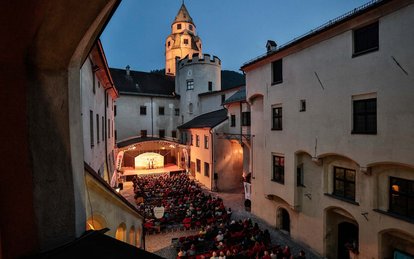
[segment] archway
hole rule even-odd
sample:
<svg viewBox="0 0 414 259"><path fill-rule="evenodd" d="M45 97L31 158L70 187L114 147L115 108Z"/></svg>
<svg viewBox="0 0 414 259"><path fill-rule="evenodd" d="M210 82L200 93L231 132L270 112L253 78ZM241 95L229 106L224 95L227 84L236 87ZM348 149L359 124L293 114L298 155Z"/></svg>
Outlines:
<svg viewBox="0 0 414 259"><path fill-rule="evenodd" d="M277 228L288 234L290 233L290 216L287 210L283 208L279 208L277 212Z"/></svg>
<svg viewBox="0 0 414 259"><path fill-rule="evenodd" d="M338 254L337 258L340 259L348 259L350 258L349 253L349 249L357 249L358 245L358 226L352 223L346 222L342 222L338 224L338 241L337 246Z"/></svg>
<svg viewBox="0 0 414 259"><path fill-rule="evenodd" d="M135 227L133 226L132 225L129 231L129 243L134 246L135 246L136 239L135 238Z"/></svg>
<svg viewBox="0 0 414 259"><path fill-rule="evenodd" d="M330 208L326 209L325 234L325 249L326 257L331 258L345 259L349 259L351 253L357 254L359 245L359 227L357 222L354 217L350 213L345 210L341 208L335 207Z"/></svg>
<svg viewBox="0 0 414 259"><path fill-rule="evenodd" d="M106 221L102 216L98 215L93 215L89 217L86 222L86 230L99 230L105 228L107 225Z"/></svg>
<svg viewBox="0 0 414 259"><path fill-rule="evenodd" d="M137 247L141 248L142 246L142 240L141 242L142 238L141 236L142 234L142 230L139 226L137 229L135 239L136 237L135 243Z"/></svg>
<svg viewBox="0 0 414 259"><path fill-rule="evenodd" d="M379 233L379 249L380 259L391 258L403 259L410 258L408 259L414 258L414 236L412 233L408 233L400 230L394 229L387 229Z"/></svg>
<svg viewBox="0 0 414 259"><path fill-rule="evenodd" d="M125 243L126 239L126 227L125 223L121 223L118 227L115 234L115 237L117 240L124 241Z"/></svg>

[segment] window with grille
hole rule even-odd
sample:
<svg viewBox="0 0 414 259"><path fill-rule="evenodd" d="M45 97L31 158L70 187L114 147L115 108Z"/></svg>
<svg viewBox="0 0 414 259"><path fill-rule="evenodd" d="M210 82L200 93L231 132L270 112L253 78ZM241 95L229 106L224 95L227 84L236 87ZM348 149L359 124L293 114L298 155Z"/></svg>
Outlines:
<svg viewBox="0 0 414 259"><path fill-rule="evenodd" d="M376 98L370 98L372 99L356 100L353 101L353 127L352 134L377 134L377 102Z"/></svg>
<svg viewBox="0 0 414 259"><path fill-rule="evenodd" d="M414 219L414 180L408 180L394 177L390 177L389 200L389 212L391 212L412 219Z"/></svg>
<svg viewBox="0 0 414 259"><path fill-rule="evenodd" d="M282 156L276 155L272 155L273 164L272 173L272 181L278 182L279 183L284 184L284 157Z"/></svg>
<svg viewBox="0 0 414 259"><path fill-rule="evenodd" d="M272 110L272 130L282 130L282 107L273 107Z"/></svg>
<svg viewBox="0 0 414 259"><path fill-rule="evenodd" d="M334 167L334 176L333 174L334 184L333 195L341 197L350 200L354 201L355 199L355 183L356 177L355 170L339 167Z"/></svg>

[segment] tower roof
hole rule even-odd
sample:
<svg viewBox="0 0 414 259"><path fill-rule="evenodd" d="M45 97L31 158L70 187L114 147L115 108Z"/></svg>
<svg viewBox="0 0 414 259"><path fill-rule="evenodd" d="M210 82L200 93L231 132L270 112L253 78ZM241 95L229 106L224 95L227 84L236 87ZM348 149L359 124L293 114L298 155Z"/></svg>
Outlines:
<svg viewBox="0 0 414 259"><path fill-rule="evenodd" d="M188 22L193 24L193 21L184 3L183 2L177 14L173 23L180 22Z"/></svg>

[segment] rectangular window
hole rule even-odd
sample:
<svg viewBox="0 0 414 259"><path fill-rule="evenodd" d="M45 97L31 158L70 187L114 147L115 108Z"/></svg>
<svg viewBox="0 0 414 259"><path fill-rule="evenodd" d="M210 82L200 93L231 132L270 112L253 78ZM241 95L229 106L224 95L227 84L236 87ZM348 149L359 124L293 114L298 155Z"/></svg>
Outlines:
<svg viewBox="0 0 414 259"><path fill-rule="evenodd" d="M95 72L93 72L92 77L92 88L94 95L96 92L96 85L95 87L96 83L96 77Z"/></svg>
<svg viewBox="0 0 414 259"><path fill-rule="evenodd" d="M147 111L146 110L147 107L145 106L140 106L140 115L146 115Z"/></svg>
<svg viewBox="0 0 414 259"><path fill-rule="evenodd" d="M164 138L165 136L165 130L161 129L159 131L159 138Z"/></svg>
<svg viewBox="0 0 414 259"><path fill-rule="evenodd" d="M212 91L212 89L213 85L211 81L209 81L208 84L208 91Z"/></svg>
<svg viewBox="0 0 414 259"><path fill-rule="evenodd" d="M355 100L353 102L353 128L352 133L357 134L377 134L377 103L376 98L371 98L373 99Z"/></svg>
<svg viewBox="0 0 414 259"><path fill-rule="evenodd" d="M193 143L193 135L191 133L190 140L190 144L192 147Z"/></svg>
<svg viewBox="0 0 414 259"><path fill-rule="evenodd" d="M90 140L91 148L94 147L94 131L93 112L94 111L90 110Z"/></svg>
<svg viewBox="0 0 414 259"><path fill-rule="evenodd" d="M225 94L224 94L222 95L221 96L221 103L224 103L226 98L225 99Z"/></svg>
<svg viewBox="0 0 414 259"><path fill-rule="evenodd" d="M368 25L361 28L359 28L353 31L354 52L353 56L356 56L375 51L379 49L379 25L378 21L376 22Z"/></svg>
<svg viewBox="0 0 414 259"><path fill-rule="evenodd" d="M192 80L187 80L187 90L193 90L194 88L194 81Z"/></svg>
<svg viewBox="0 0 414 259"><path fill-rule="evenodd" d="M100 115L96 114L96 127L97 141L98 145L100 143L99 134L99 129L100 131L99 126L99 116Z"/></svg>
<svg viewBox="0 0 414 259"><path fill-rule="evenodd" d="M283 74L282 63L282 59L272 62L272 84L278 84L283 82Z"/></svg>
<svg viewBox="0 0 414 259"><path fill-rule="evenodd" d="M272 130L282 130L282 107L273 107L272 110Z"/></svg>
<svg viewBox="0 0 414 259"><path fill-rule="evenodd" d="M179 108L175 108L175 116L179 116L179 110L180 112Z"/></svg>
<svg viewBox="0 0 414 259"><path fill-rule="evenodd" d="M204 138L204 148L207 149L209 148L209 140L208 136L205 135Z"/></svg>
<svg viewBox="0 0 414 259"><path fill-rule="evenodd" d="M414 219L414 180L408 180L400 178L390 177L389 212L391 212L412 219Z"/></svg>
<svg viewBox="0 0 414 259"><path fill-rule="evenodd" d="M231 113L230 120L230 127L235 127L236 125L236 116L232 114Z"/></svg>
<svg viewBox="0 0 414 259"><path fill-rule="evenodd" d="M106 107L108 108L109 106L109 98L108 93L106 93L105 98Z"/></svg>
<svg viewBox="0 0 414 259"><path fill-rule="evenodd" d="M140 134L141 136L141 138L143 138L147 137L147 130L141 130Z"/></svg>
<svg viewBox="0 0 414 259"><path fill-rule="evenodd" d="M162 106L160 106L159 109L159 115L164 115L165 111L164 107Z"/></svg>
<svg viewBox="0 0 414 259"><path fill-rule="evenodd" d="M171 133L172 138L176 138L177 137L177 133L174 129Z"/></svg>
<svg viewBox="0 0 414 259"><path fill-rule="evenodd" d="M355 170L348 169L339 167L334 167L334 182L333 187L334 185L333 194L335 195L346 199L354 201L355 199L355 181L356 177Z"/></svg>
<svg viewBox="0 0 414 259"><path fill-rule="evenodd" d="M272 177L272 181L278 182L279 183L284 184L284 156L272 155L273 164Z"/></svg>
<svg viewBox="0 0 414 259"><path fill-rule="evenodd" d="M249 126L251 125L251 121L250 120L251 117L250 114L251 116L250 112L242 112L242 126Z"/></svg>
<svg viewBox="0 0 414 259"><path fill-rule="evenodd" d="M114 105L114 116L118 115L117 114L117 107L118 106Z"/></svg>
<svg viewBox="0 0 414 259"><path fill-rule="evenodd" d="M303 164L301 164L297 166L297 186L304 186L304 177Z"/></svg>
<svg viewBox="0 0 414 259"><path fill-rule="evenodd" d="M196 170L199 174L201 171L201 161L198 159L196 159Z"/></svg>
<svg viewBox="0 0 414 259"><path fill-rule="evenodd" d="M204 176L205 176L209 177L210 175L210 168L209 163L205 162L204 163Z"/></svg>
<svg viewBox="0 0 414 259"><path fill-rule="evenodd" d="M107 138L110 139L111 128L110 119L108 119L107 126L108 127L107 130Z"/></svg>
<svg viewBox="0 0 414 259"><path fill-rule="evenodd" d="M196 147L199 147L200 145L200 139L199 135L196 135Z"/></svg>
<svg viewBox="0 0 414 259"><path fill-rule="evenodd" d="M302 112L306 111L306 100L300 100L300 110L298 111Z"/></svg>
<svg viewBox="0 0 414 259"><path fill-rule="evenodd" d="M187 144L187 134L184 130L182 133L181 131L181 143L183 144Z"/></svg>
<svg viewBox="0 0 414 259"><path fill-rule="evenodd" d="M182 26L181 24L177 24L177 30L179 30L183 27Z"/></svg>
<svg viewBox="0 0 414 259"><path fill-rule="evenodd" d="M188 45L189 42L188 39L184 39L184 45Z"/></svg>
<svg viewBox="0 0 414 259"><path fill-rule="evenodd" d="M105 140L105 120L103 116L102 117L102 127L101 125L102 129L102 142L106 141Z"/></svg>

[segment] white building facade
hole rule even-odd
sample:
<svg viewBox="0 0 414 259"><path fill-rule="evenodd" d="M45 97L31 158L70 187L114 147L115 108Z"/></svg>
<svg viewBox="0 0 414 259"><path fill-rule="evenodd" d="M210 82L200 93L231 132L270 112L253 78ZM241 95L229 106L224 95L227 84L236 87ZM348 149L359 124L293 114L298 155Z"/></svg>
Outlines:
<svg viewBox="0 0 414 259"><path fill-rule="evenodd" d="M246 74L247 99L251 106L251 132L253 136L252 162L253 166L252 191L252 212L327 258L347 258L351 255L360 258L392 258L401 254L414 255L414 165L413 161L414 127L414 95L412 73L414 69L414 34L411 26L414 22L414 1L379 1L359 9L295 41L243 65L242 69Z"/></svg>

